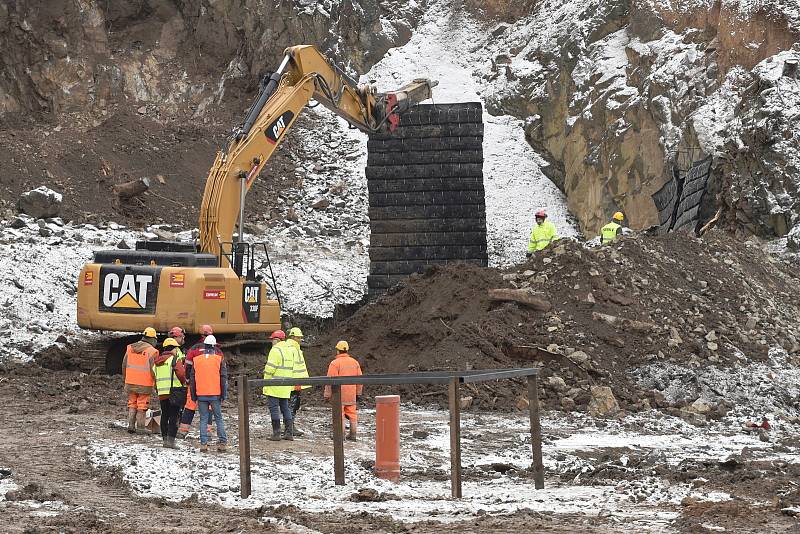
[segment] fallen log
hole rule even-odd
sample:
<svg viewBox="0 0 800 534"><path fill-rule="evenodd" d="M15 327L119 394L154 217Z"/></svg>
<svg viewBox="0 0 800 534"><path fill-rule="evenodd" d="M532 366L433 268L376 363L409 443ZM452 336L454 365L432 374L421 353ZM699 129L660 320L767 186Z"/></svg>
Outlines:
<svg viewBox="0 0 800 534"><path fill-rule="evenodd" d="M488 289L489 300L505 302L507 301L514 302L530 307L538 311L544 312L549 311L552 307L551 303L532 291L525 289Z"/></svg>
<svg viewBox="0 0 800 534"><path fill-rule="evenodd" d="M612 326L622 329L629 329L641 331L650 331L656 328L654 324L606 314L597 312L592 313L593 320L602 321Z"/></svg>
<svg viewBox="0 0 800 534"><path fill-rule="evenodd" d="M147 191L150 186L150 181L146 176L138 179L115 185L113 188L118 197L122 200L126 200L140 195Z"/></svg>

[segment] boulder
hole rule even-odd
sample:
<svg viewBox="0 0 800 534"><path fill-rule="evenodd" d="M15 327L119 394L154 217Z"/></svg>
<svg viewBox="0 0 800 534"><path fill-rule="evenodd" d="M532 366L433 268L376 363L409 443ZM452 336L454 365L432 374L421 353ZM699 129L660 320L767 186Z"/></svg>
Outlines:
<svg viewBox="0 0 800 534"><path fill-rule="evenodd" d="M42 218L55 217L59 214L63 200L62 195L44 186L40 187L22 194L18 200L17 207L19 211L36 218Z"/></svg>
<svg viewBox="0 0 800 534"><path fill-rule="evenodd" d="M19 229L27 226L27 220L22 217L15 217L11 222L9 225L10 228Z"/></svg>
<svg viewBox="0 0 800 534"><path fill-rule="evenodd" d="M688 409L692 412L697 414L704 415L708 414L712 409L712 405L699 398L690 405Z"/></svg>
<svg viewBox="0 0 800 534"><path fill-rule="evenodd" d="M619 405L610 387L606 386L591 386L591 399L588 408L590 415L597 417L609 417L614 416L619 413L620 409Z"/></svg>
<svg viewBox="0 0 800 534"><path fill-rule="evenodd" d="M578 365L582 366L588 363L590 359L589 355L583 351L575 351L570 354L569 357L572 361Z"/></svg>
<svg viewBox="0 0 800 534"><path fill-rule="evenodd" d="M157 237L159 239L165 241L175 241L177 238L175 234L166 230L159 228L153 228L152 231Z"/></svg>
<svg viewBox="0 0 800 534"><path fill-rule="evenodd" d="M311 208L317 210L323 210L327 208L330 204L330 202L327 198L323 197L316 200L311 204Z"/></svg>
<svg viewBox="0 0 800 534"><path fill-rule="evenodd" d="M549 387L558 392L565 392L568 388L565 382L562 377L556 376L552 376L547 379L547 383Z"/></svg>

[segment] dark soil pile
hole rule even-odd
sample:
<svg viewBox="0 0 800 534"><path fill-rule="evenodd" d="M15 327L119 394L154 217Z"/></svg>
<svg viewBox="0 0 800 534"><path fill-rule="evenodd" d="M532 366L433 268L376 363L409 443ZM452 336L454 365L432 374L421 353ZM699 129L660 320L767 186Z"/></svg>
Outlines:
<svg viewBox="0 0 800 534"><path fill-rule="evenodd" d="M623 409L669 408L666 400L656 392L638 390L626 372L642 364L666 361L685 366L732 365L741 358L764 360L770 347L781 346L794 355L799 351L797 326L800 289L796 270L763 252L757 245L732 240L726 235L711 235L701 239L674 234L658 237L638 235L601 248L587 248L568 239L534 256L528 263L503 271L466 265L436 267L413 277L320 337L306 352L312 372L324 373L337 339L347 339L366 373L542 366L543 399L549 408L586 409L592 385L609 385ZM463 394L473 396L473 407L504 408L518 404L523 391L520 384L502 382L467 388ZM487 289L514 288L535 290L553 305L549 312L540 312L513 302L490 302ZM444 399L430 387L400 388L406 401L430 402Z"/></svg>
<svg viewBox="0 0 800 534"><path fill-rule="evenodd" d="M139 227L155 224L170 224L185 228L196 227L206 178L217 152L224 144L230 130L241 122L252 96L246 96L215 110L203 121L189 119L162 121L127 110L111 108L109 115L92 123L80 116L64 117L52 122L14 117L0 119L0 141L5 149L0 154L0 167L5 171L0 177L0 207L15 212L17 198L24 192L43 185L63 194L62 218L79 222L103 223L109 221ZM291 133L266 165L261 179L256 180L248 195L248 206L252 211L248 220L269 222L271 209L276 205L279 191L296 185L295 162L304 160L304 150L297 137ZM114 185L144 177L149 179L150 189L139 197L120 204L113 189Z"/></svg>

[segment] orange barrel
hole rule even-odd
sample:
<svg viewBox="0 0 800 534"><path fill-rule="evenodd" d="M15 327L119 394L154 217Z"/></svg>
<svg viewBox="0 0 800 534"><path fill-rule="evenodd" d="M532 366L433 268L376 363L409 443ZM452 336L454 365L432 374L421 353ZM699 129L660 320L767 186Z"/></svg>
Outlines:
<svg viewBox="0 0 800 534"><path fill-rule="evenodd" d="M375 396L376 408L376 450L375 473L377 477L395 482L399 482L400 474L400 444L399 425L400 399L399 395Z"/></svg>

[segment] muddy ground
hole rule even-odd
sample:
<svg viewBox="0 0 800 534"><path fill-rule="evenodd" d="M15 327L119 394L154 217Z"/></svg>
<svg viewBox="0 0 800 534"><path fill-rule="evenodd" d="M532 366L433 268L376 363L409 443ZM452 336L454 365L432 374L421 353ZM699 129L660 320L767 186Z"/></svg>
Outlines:
<svg viewBox="0 0 800 534"><path fill-rule="evenodd" d="M0 377L0 401L5 406L4 431L0 436L1 484L16 484L0 503L0 532L57 532L311 532L342 533L354 531L435 533L444 528L454 532L505 532L538 529L554 532L704 532L708 531L765 532L797 532L797 521L781 509L800 503L796 491L797 463L773 458L795 454L797 432L791 427L770 438L774 441L748 458L747 446L732 460L685 460L677 466L650 450L612 445L575 453L562 440L585 431L601 432L612 426L622 434L632 432L641 422L568 421L546 415L544 423L546 486L559 491L613 487L632 503L598 511L588 502L586 512L564 512L564 503L530 502L531 508L500 515L477 512L449 518L447 510L454 505L446 497L440 502L444 524L432 515L428 520L409 522L365 511L306 512L293 501L279 506L273 493L269 505L247 504L248 509L220 506L205 496L194 495L177 503L162 497L147 497L149 484L122 479L135 466L105 467L89 460L98 443L114 448L141 447L157 455L165 454L157 437L131 436L113 426L124 418L125 407L119 377L87 376L74 372L44 370L33 365L4 371ZM465 412L465 419L477 418L479 433L469 427L465 432L465 482L467 489L486 484L532 484L529 471L500 462L483 465L468 458L487 443L486 455L513 449L519 428L524 429L524 414L509 412L507 416L523 427L496 428L500 418L483 419L479 411ZM326 411L315 407L306 412L303 424L310 435L291 444L265 442L264 399L254 398L253 451L254 461L291 450L293 455L319 457L321 466L331 456ZM437 479L446 491L446 463L439 467L436 454L422 446L415 465L403 466L410 483L429 484ZM421 411L418 419L412 412L403 425L404 447L413 447L411 433L430 432L435 440L446 439L445 417ZM678 505L652 501L651 493L671 484L701 489L705 498L687 496ZM237 467L235 398L226 403L225 409L232 452L209 455L228 462L232 471ZM372 434L369 410L364 410L362 439L352 453L370 458ZM178 470L204 459L195 452L196 439L180 442L182 461ZM350 480L347 490L369 502L374 496L361 490L358 480ZM715 501L710 497L721 491L731 497ZM641 502L648 512L645 517L636 507ZM270 485L281 476L268 475Z"/></svg>

